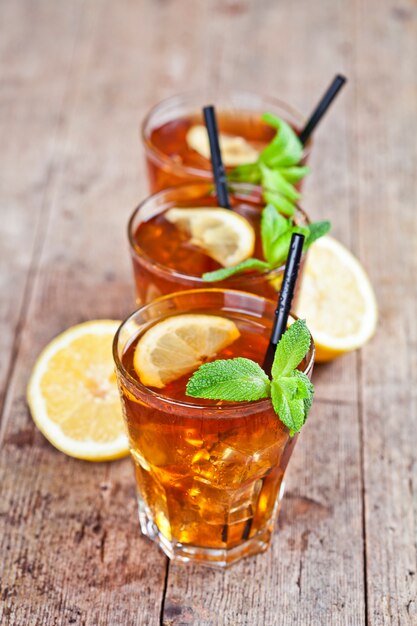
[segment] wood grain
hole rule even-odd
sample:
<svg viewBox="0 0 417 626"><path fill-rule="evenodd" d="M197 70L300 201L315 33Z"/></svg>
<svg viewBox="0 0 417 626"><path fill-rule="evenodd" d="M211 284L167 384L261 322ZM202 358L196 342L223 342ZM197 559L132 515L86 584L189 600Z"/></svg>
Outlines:
<svg viewBox="0 0 417 626"><path fill-rule="evenodd" d="M354 0L278 3L271 0L140 0L94 0L63 3L4 0L0 7L0 22L8 24L0 41L0 118L2 193L1 247L0 302L0 403L4 397L1 427L0 489L0 624L22 626L118 624L228 626L417 625L416 379L417 375L416 297L417 245L416 203L417 12L414 0ZM155 101L184 89L227 85L277 95L307 114L336 71L348 74L349 84L316 134L303 207L315 218L332 218L335 235L360 255L376 287L381 319L377 337L362 351L315 370L317 394L313 412L298 444L287 475L287 489L271 550L224 573L201 568L170 564L155 546L139 535L130 461L95 465L70 459L51 448L32 424L25 401L25 388L35 358L46 342L71 324L98 317L123 318L134 306L125 230L128 215L147 189L137 129L140 118Z"/></svg>
<svg viewBox="0 0 417 626"><path fill-rule="evenodd" d="M381 318L378 337L360 353L361 416L363 424L363 451L365 488L366 546L368 618L371 625L417 625L417 417L416 413L417 353L416 313L417 291L416 275L417 269L416 173L417 169L416 117L417 103L417 10L415 2L406 1L401 3L379 2L358 2L356 53L357 81L357 134L361 141L356 144L357 213L356 246L376 286ZM364 18L369 11L374 15L371 23Z"/></svg>
<svg viewBox="0 0 417 626"><path fill-rule="evenodd" d="M132 76L136 62L129 52L141 31L124 23L114 23L106 4L96 3L84 7L71 67L67 76L68 89L62 123L55 137L60 149L56 154L55 175L45 181L44 195L47 206L42 225L39 257L31 269L31 285L24 312L21 338L14 356L14 367L8 381L4 415L1 479L0 549L2 556L0 570L1 589L0 622L16 625L61 624L158 624L165 578L166 558L139 534L132 471L129 461L94 465L71 460L53 449L34 428L25 404L25 388L34 359L46 342L69 325L91 318L121 318L134 308L125 232L127 217L138 200L139 147L134 129L137 123L140 98L132 99L132 87L128 81L113 81L121 66ZM106 47L108 35L120 43L116 54ZM26 132L30 132L30 121L26 119ZM31 22L34 16L28 11L26 18Z"/></svg>

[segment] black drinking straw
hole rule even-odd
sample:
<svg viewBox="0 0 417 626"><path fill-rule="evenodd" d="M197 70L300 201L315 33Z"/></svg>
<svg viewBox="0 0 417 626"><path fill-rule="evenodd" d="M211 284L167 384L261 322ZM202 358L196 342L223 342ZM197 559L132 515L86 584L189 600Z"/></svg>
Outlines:
<svg viewBox="0 0 417 626"><path fill-rule="evenodd" d="M299 134L299 138L303 145L305 145L318 124L334 99L347 80L344 76L339 74L335 77L305 125L303 129Z"/></svg>
<svg viewBox="0 0 417 626"><path fill-rule="evenodd" d="M276 347L286 329L298 274L305 237L297 233L293 233L291 241L282 284L278 300L270 341L263 364L263 368L268 375L270 375L275 353Z"/></svg>
<svg viewBox="0 0 417 626"><path fill-rule="evenodd" d="M281 288L275 313L274 322L269 345L263 363L263 368L267 375L271 377L271 371L277 345L286 329L293 296L298 275L302 252L305 238L303 234L293 233L291 240ZM254 518L250 517L247 520L242 533L242 539L247 540L250 534Z"/></svg>
<svg viewBox="0 0 417 626"><path fill-rule="evenodd" d="M210 145L212 167L216 188L217 197L219 206L229 209L231 208L227 186L227 181L226 174L221 155L216 117L214 106L210 106L203 107L203 112Z"/></svg>

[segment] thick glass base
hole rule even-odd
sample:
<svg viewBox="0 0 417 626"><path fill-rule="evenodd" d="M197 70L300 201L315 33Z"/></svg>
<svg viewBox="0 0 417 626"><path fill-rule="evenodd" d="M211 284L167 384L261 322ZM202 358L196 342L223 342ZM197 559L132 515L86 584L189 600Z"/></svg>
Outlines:
<svg viewBox="0 0 417 626"><path fill-rule="evenodd" d="M232 548L216 549L184 544L169 540L163 535L149 515L143 500L138 495L139 519L142 533L160 546L164 553L172 560L180 562L189 562L198 563L206 566L223 569L228 568L234 563L245 557L257 554L266 551L269 547L280 503L285 489L284 482L282 482L278 499L271 518L264 528L242 543Z"/></svg>

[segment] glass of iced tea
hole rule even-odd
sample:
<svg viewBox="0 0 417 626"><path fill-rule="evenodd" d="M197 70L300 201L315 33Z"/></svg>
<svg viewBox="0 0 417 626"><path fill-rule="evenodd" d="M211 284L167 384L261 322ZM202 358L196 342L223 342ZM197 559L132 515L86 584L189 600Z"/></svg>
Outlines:
<svg viewBox="0 0 417 626"><path fill-rule="evenodd" d="M170 558L182 561L194 561L225 568L242 557L264 551L268 547L284 489L284 474L296 441L275 414L269 399L252 402L227 402L191 398L184 393L191 371L160 388L146 386L141 380L136 367L135 352L148 333L167 320L176 327L184 314L189 319L205 316L204 326L221 317L225 323L237 328L233 341L206 360L245 357L262 364L270 337L276 303L256 295L229 290L209 289L175 293L159 299L135 312L119 328L114 341L114 355L120 392L137 482L140 525L143 533L158 543ZM314 343L299 366L310 378L314 361ZM178 352L173 356L169 350L161 353L157 366L164 370L170 361L178 362Z"/></svg>
<svg viewBox="0 0 417 626"><path fill-rule="evenodd" d="M219 92L207 90L182 94L164 100L151 109L142 123L141 132L146 158L151 193L185 182L198 180L209 181L212 177L208 143L204 138L202 107L209 104L215 104L224 164L227 170L247 162L253 162L275 135L276 131L262 120L263 113L269 112L283 119L298 133L303 126L304 118L299 112L280 100L248 92L223 89ZM310 141L306 146L302 164L306 163L310 149Z"/></svg>
<svg viewBox="0 0 417 626"><path fill-rule="evenodd" d="M128 225L128 234L136 287L137 303L141 306L163 295L182 290L211 287L220 287L247 291L275 300L281 285L284 269L284 265L268 271L237 274L217 283L209 283L203 280L202 274L219 269L222 266L202 249L194 245L187 234L166 218L167 212L174 207L188 208L205 207L217 207L217 196L212 183L195 182L182 185L161 191L151 196L139 205L132 215ZM252 257L263 259L260 225L261 212L265 205L260 187L244 183L234 183L229 185L231 209L244 217L253 227L255 234L255 245ZM294 220L298 225L303 226L309 224L309 219L301 208L297 208Z"/></svg>

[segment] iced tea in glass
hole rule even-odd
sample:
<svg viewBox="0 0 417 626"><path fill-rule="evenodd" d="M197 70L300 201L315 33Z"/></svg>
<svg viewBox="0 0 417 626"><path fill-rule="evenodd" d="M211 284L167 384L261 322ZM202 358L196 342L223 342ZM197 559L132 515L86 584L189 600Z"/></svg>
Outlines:
<svg viewBox="0 0 417 626"><path fill-rule="evenodd" d="M223 267L201 249L191 244L188 236L164 217L167 210L173 207L189 208L202 207L217 207L217 197L212 183L199 182L182 185L156 193L141 203L131 216L128 227L128 234L136 288L137 302L139 306L150 302L159 296L186 289L220 287L247 291L275 300L282 281L284 266L262 272L256 271L241 273L215 283L208 283L201 278L204 273L216 270ZM260 219L265 203L262 198L262 189L254 185L239 183L234 183L229 186L232 210L237 212L249 221L255 232L255 248L253 256L263 260L262 244L260 234ZM301 208L297 208L294 220L300 227L309 224L308 217Z"/></svg>
<svg viewBox="0 0 417 626"><path fill-rule="evenodd" d="M151 109L144 119L141 130L142 140L145 151L150 190L154 192L189 181L207 181L212 179L210 160L192 147L187 139L190 129L204 124L202 112L203 105L215 104L219 133L239 138L259 153L266 147L277 132L262 120L262 115L268 111L284 120L298 133L303 126L304 120L302 115L284 102L274 98L261 96L250 92L222 89L221 91L205 90L178 95L164 100ZM306 146L302 163L306 163L311 147L309 142ZM225 166L227 161L224 155ZM231 165L227 170L233 169Z"/></svg>
<svg viewBox="0 0 417 626"><path fill-rule="evenodd" d="M276 303L255 295L235 291L213 289L209 290L193 290L169 295L141 308L123 323L114 339L114 354L120 392L137 482L140 525L143 533L158 543L170 558L183 561L196 561L220 567L226 567L242 557L264 551L268 547L284 488L283 477L296 441L275 414L269 399L236 403L189 398L185 393L186 384L192 372L159 389L144 387L133 366L133 355L138 341L152 326L170 317L187 313L221 316L233 321L240 331L240 337L210 360L221 358L246 357L262 364L269 340ZM299 367L310 377L314 360L314 344Z"/></svg>

